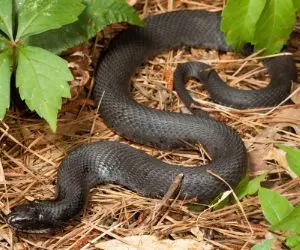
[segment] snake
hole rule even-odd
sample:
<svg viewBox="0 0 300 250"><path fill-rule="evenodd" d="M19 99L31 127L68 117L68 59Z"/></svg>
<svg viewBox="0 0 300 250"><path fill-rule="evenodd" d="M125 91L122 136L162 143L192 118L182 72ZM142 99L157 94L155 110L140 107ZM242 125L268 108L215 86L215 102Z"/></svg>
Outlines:
<svg viewBox="0 0 300 250"><path fill-rule="evenodd" d="M283 103L290 93L292 81L296 79L296 68L292 55L288 54L264 59L262 61L271 79L268 85L262 89L248 90L236 89L226 84L210 66L199 61L179 64L174 74L174 86L179 96L192 113L179 113L160 110L148 107L135 101L132 95L129 83L137 68L150 58L164 51L184 47L196 47L227 52L234 50L226 43L224 33L220 30L221 11L211 12L204 10L179 10L146 17L144 27L130 26L113 38L97 66L93 91L93 97L99 108L98 112L107 126L121 136L136 143L153 147L163 150L187 149L192 145L201 144L209 154L211 158L208 164L191 167L169 164L125 143L114 141L99 141L80 146L64 158L58 169L55 199L37 200L15 206L6 218L7 223L16 231L31 233L45 233L61 230L75 217L81 214L91 188L101 184L114 183L136 192L145 197L162 198L176 176L183 175L178 199L194 199L202 203L208 203L221 193L229 189L228 185L235 188L247 172L247 153L244 143L236 131L224 123L216 120L204 111L196 112L194 106L195 102L185 87L187 80L193 77L203 83L205 88L210 94L213 101L219 104L241 109L274 106Z"/></svg>

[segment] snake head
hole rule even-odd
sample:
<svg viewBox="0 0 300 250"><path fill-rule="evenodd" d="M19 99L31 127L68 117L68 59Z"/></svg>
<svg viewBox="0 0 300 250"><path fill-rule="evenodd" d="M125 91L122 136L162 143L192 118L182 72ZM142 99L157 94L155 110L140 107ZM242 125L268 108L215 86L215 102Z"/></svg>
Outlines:
<svg viewBox="0 0 300 250"><path fill-rule="evenodd" d="M18 232L35 233L48 233L57 231L57 227L61 224L52 219L51 213L45 209L45 201L41 202L39 201L35 201L27 204L22 204L17 206L12 209L11 213L6 216L6 221L14 230Z"/></svg>

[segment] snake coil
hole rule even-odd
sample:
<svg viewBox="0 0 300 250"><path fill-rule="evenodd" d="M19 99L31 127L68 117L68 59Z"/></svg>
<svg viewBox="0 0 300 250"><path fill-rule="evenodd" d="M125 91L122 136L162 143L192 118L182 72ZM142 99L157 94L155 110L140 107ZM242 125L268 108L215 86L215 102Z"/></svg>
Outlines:
<svg viewBox="0 0 300 250"><path fill-rule="evenodd" d="M18 231L41 233L49 232L62 227L74 216L80 213L86 201L89 190L97 184L114 183L124 186L145 196L154 197L163 197L174 176L183 173L184 177L181 189L181 198L196 198L200 201L208 202L228 188L225 184L207 172L208 168L235 187L246 172L246 151L242 141L235 131L225 124L210 118L204 111L196 115L173 113L148 108L134 101L130 93L128 84L137 67L148 58L164 50L190 46L229 51L230 47L225 43L224 35L220 30L220 12L209 12L201 10L184 10L152 16L146 19L145 28L131 27L119 34L111 43L97 69L93 94L96 103L101 101L99 112L108 127L129 140L163 149L184 148L187 142L191 144L201 143L209 152L212 160L208 165L191 168L167 164L129 146L116 142L100 142L84 145L69 154L63 161L58 170L57 185L57 194L55 200L38 201L16 206L7 217L8 224ZM290 94L291 81L295 79L296 69L292 56L286 55L262 61L271 77L271 82L266 88L249 91L234 89L226 85L218 76L216 72L209 70L207 65L200 63L191 63L180 65L175 74L174 84L179 94L190 109L194 102L183 87L187 77L194 77L205 83L205 88L210 92L212 99L216 102L238 108L245 108L277 105Z"/></svg>

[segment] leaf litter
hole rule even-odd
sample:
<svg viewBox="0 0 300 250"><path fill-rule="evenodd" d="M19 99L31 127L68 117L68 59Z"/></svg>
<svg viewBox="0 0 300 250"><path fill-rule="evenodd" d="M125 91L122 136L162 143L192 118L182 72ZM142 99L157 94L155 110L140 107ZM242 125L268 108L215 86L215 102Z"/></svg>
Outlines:
<svg viewBox="0 0 300 250"><path fill-rule="evenodd" d="M0 249L101 249L103 242L113 239L121 241L126 237L151 235L161 239L197 241L217 249L248 249L254 244L269 237L268 224L264 219L257 196L247 197L241 201L218 210L207 208L199 212L187 208L191 201L182 201L176 200L170 203L166 209L158 209L163 201L144 197L118 186L110 184L96 187L91 193L88 205L84 211L81 221L75 219L66 230L55 235L41 235L13 234L4 221L4 215L15 205L28 200L53 198L55 191L54 186L57 168L64 157L74 148L85 143L102 140L115 140L125 142L150 154L164 161L191 166L207 161L206 153L200 147L197 152L163 151L135 144L120 137L107 128L100 117L96 113L94 104L90 97L93 84L93 68L95 60L107 45L114 34L125 27L119 25L111 25L97 36L96 41L69 51L66 56L76 78L71 84L72 99L64 101L64 105L59 115L57 133L53 134L44 122L31 113L11 111L7 114L5 121L0 123L0 148L1 152L0 177ZM199 83L192 81L186 86L203 109L208 111L217 119L225 122L237 130L244 141L253 163L249 168L250 176L256 176L267 170L268 174L263 186L271 187L286 197L294 205L300 202L299 178L292 178L278 154L275 144L286 144L292 146L300 146L299 119L300 115L299 104L291 104L274 108L265 108L246 110L237 110L212 103L207 92L199 87ZM251 89L266 86L269 77L263 71L261 65L254 59L261 56L257 54L249 61L230 53L223 54L201 49L184 48L160 54L138 69L133 79L133 93L136 100L151 107L177 112L188 112L172 90L172 75L177 63L195 59L209 63L215 68L223 79L238 88ZM132 2L139 11L142 16L184 8L195 9L221 10L224 1L161 0L154 1L140 0ZM294 53L298 69L300 69L300 22L299 19L289 45L289 50ZM279 232L273 232L277 238L277 244L281 245L284 239ZM112 249L112 245L108 245L107 249Z"/></svg>

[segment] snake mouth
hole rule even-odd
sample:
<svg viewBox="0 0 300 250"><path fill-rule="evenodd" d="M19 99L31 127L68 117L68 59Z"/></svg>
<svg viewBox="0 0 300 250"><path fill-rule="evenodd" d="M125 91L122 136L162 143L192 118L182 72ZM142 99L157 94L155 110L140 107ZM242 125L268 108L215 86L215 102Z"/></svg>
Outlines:
<svg viewBox="0 0 300 250"><path fill-rule="evenodd" d="M7 215L6 219L5 219L7 223L14 231L24 233L33 233L37 234L50 233L54 232L55 230L51 228L41 228L37 229L33 227L32 228L30 224L24 223L23 219L13 214L8 214L10 215Z"/></svg>
<svg viewBox="0 0 300 250"><path fill-rule="evenodd" d="M37 205L38 204L25 204L17 206L12 209L12 212L5 217L6 222L14 231L28 233L49 233L57 231L56 228L49 218L42 213Z"/></svg>
<svg viewBox="0 0 300 250"><path fill-rule="evenodd" d="M54 229L42 224L38 224L33 220L27 216L21 216L18 214L11 212L13 213L8 214L5 219L7 223L13 230L17 232L28 233L34 233L38 234L43 233L51 233L55 231Z"/></svg>

